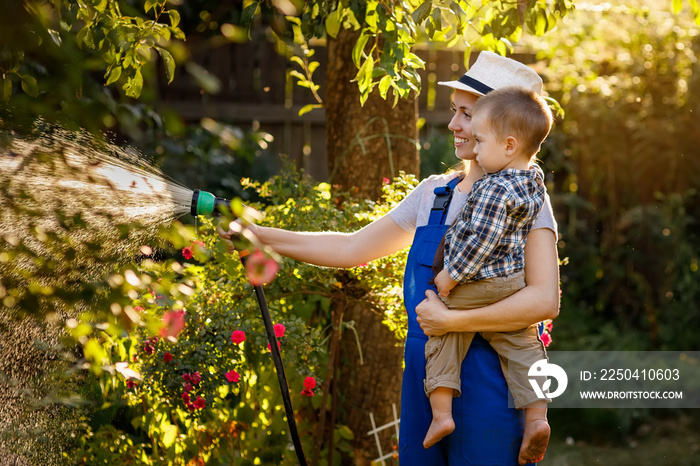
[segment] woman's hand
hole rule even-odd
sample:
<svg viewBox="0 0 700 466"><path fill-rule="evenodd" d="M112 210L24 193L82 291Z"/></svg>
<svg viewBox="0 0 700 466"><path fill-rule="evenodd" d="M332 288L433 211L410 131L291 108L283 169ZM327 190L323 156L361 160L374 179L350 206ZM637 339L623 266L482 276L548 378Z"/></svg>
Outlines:
<svg viewBox="0 0 700 466"><path fill-rule="evenodd" d="M227 221L223 220L216 226L216 231L227 247L227 252L232 253L236 250L233 242L236 237L242 236L250 240L257 237L259 227L252 223L246 223L245 225L239 220L227 223Z"/></svg>
<svg viewBox="0 0 700 466"><path fill-rule="evenodd" d="M426 299L416 306L417 320L421 328L427 336L440 336L450 331L449 325L451 312L440 299L436 293L432 290L426 290Z"/></svg>
<svg viewBox="0 0 700 466"><path fill-rule="evenodd" d="M232 240L233 233L230 228L229 224L225 221L220 221L216 227L216 231L226 246L227 253L232 253L236 250Z"/></svg>

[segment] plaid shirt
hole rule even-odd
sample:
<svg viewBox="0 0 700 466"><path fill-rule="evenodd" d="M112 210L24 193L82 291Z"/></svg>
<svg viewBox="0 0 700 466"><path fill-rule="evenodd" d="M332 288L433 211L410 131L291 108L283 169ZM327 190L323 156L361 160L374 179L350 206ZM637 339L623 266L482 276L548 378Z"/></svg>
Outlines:
<svg viewBox="0 0 700 466"><path fill-rule="evenodd" d="M460 214L449 228L445 236L445 249L444 264L453 280L463 283L512 274L524 269L524 246L529 232L543 205L545 192L543 171L535 165L528 170L508 169L485 175L475 183Z"/></svg>

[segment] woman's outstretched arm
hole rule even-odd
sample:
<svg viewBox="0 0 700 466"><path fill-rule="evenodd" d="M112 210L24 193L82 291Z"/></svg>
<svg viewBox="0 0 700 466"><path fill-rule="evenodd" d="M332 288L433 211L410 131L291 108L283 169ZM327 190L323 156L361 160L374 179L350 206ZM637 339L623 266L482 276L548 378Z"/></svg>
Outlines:
<svg viewBox="0 0 700 466"><path fill-rule="evenodd" d="M448 332L512 331L521 329L544 320L555 318L559 312L559 265L554 232L546 228L532 230L528 235L525 250L525 272L527 286L507 298L485 307L464 311L450 311L432 290L426 291L426 299L417 306L418 322L425 333L430 336L438 336Z"/></svg>
<svg viewBox="0 0 700 466"><path fill-rule="evenodd" d="M296 232L275 228L251 225L250 229L259 239L263 243L269 246L280 254L301 261L320 266L342 268L354 267L396 252L410 245L414 235L400 228L388 214L384 216L361 229L351 233L325 232ZM220 235L226 240L227 235L220 231Z"/></svg>

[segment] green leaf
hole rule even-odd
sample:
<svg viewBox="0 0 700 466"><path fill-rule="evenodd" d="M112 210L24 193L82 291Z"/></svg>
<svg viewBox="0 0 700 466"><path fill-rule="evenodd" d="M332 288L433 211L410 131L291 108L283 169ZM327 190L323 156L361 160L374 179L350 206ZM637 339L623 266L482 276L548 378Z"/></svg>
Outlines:
<svg viewBox="0 0 700 466"><path fill-rule="evenodd" d="M162 437L162 441L165 448L170 448L175 442L177 434L177 426L170 424L165 425L161 425Z"/></svg>
<svg viewBox="0 0 700 466"><path fill-rule="evenodd" d="M348 426L344 425L340 425L340 426L336 428L336 432L340 435L341 438L348 440L352 440L354 437L354 435L352 431Z"/></svg>
<svg viewBox="0 0 700 466"><path fill-rule="evenodd" d="M374 70L374 61L371 57L367 58L360 68L357 74L353 80L354 81L358 82L358 87L362 93L366 92L371 85L372 79L372 74Z"/></svg>
<svg viewBox="0 0 700 466"><path fill-rule="evenodd" d="M92 48L94 48L94 43L92 40L92 33L89 25L86 25L77 33L76 38L76 42L79 47L82 47L83 44L87 45Z"/></svg>
<svg viewBox="0 0 700 466"><path fill-rule="evenodd" d="M466 25L467 21L467 17L466 13L459 4L455 1L450 3L450 8L454 13L458 20L457 28L460 30Z"/></svg>
<svg viewBox="0 0 700 466"><path fill-rule="evenodd" d="M125 92L128 97L137 98L141 95L142 90L143 86L143 79L142 74L139 67L135 72L134 76L129 78L123 88Z"/></svg>
<svg viewBox="0 0 700 466"><path fill-rule="evenodd" d="M547 30L547 18L545 10L538 9L536 13L535 28L534 33L538 36L543 35Z"/></svg>
<svg viewBox="0 0 700 466"><path fill-rule="evenodd" d="M254 2L249 5L242 11L240 19L240 25L243 27L249 27L256 12L258 8L258 2Z"/></svg>
<svg viewBox="0 0 700 466"><path fill-rule="evenodd" d="M387 93L391 85L392 80L391 76L387 75L386 75L380 80L379 84L379 88L380 94L383 99L386 99Z"/></svg>
<svg viewBox="0 0 700 466"><path fill-rule="evenodd" d="M102 0L96 5L94 5L94 8L100 13L104 13L107 7L108 1L109 0Z"/></svg>
<svg viewBox="0 0 700 466"><path fill-rule="evenodd" d="M437 31L441 31L442 29L442 19L440 10L436 8L430 13L431 21L436 32Z"/></svg>
<svg viewBox="0 0 700 466"><path fill-rule="evenodd" d="M2 86L0 89L2 92L2 100L3 102L7 102L11 96L12 94L12 82L9 77L6 77L2 78Z"/></svg>
<svg viewBox="0 0 700 466"><path fill-rule="evenodd" d="M37 97L39 92L38 85L36 80L33 76L29 75L22 75L21 78L21 86L25 93L33 97Z"/></svg>
<svg viewBox="0 0 700 466"><path fill-rule="evenodd" d="M179 25L181 18L179 12L176 10L169 10L168 13L172 27L176 27Z"/></svg>
<svg viewBox="0 0 700 466"><path fill-rule="evenodd" d="M301 108L298 113L298 116L301 116L317 108L323 108L323 105L319 104L308 104Z"/></svg>
<svg viewBox="0 0 700 466"><path fill-rule="evenodd" d="M291 61L297 64L301 67L303 68L304 67L304 63L301 57L295 55L290 58L290 62Z"/></svg>
<svg viewBox="0 0 700 466"><path fill-rule="evenodd" d="M352 58L355 65L359 68L362 57L363 56L364 48L368 41L369 36L363 33L358 39L353 49L352 54Z"/></svg>
<svg viewBox="0 0 700 466"><path fill-rule="evenodd" d="M114 66L109 73L107 80L105 83L106 86L108 86L119 80L121 76L122 71L122 67L120 66Z"/></svg>
<svg viewBox="0 0 700 466"><path fill-rule="evenodd" d="M337 37L340 30L341 23L340 22L340 16L341 14L339 9L337 9L330 13L327 17L325 23L325 27L328 35L334 38Z"/></svg>
<svg viewBox="0 0 700 466"><path fill-rule="evenodd" d="M167 50L161 47L156 47L164 63L166 77L169 83L173 82L175 70L175 61L171 53Z"/></svg>
<svg viewBox="0 0 700 466"><path fill-rule="evenodd" d="M51 29L48 29L48 31L49 35L54 43L59 47L61 47L62 43L62 39L59 32L55 30Z"/></svg>
<svg viewBox="0 0 700 466"><path fill-rule="evenodd" d="M145 13L148 13L150 10L155 8L155 6L160 2L157 0L148 0L145 2L144 9Z"/></svg>
<svg viewBox="0 0 700 466"><path fill-rule="evenodd" d="M432 6L432 1L428 0L420 5L413 13L412 16L415 23L419 25L423 23L427 19L431 12Z"/></svg>

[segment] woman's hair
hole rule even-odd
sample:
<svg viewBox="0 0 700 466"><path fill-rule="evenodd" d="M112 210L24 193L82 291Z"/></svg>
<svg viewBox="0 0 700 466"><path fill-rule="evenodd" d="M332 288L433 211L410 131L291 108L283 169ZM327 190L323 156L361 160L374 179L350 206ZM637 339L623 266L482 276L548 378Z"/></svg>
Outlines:
<svg viewBox="0 0 700 466"><path fill-rule="evenodd" d="M548 135L553 123L553 118L551 110L545 100L538 94L523 87L515 86L510 86L494 90L477 100L474 106L473 115L484 116L487 124L499 140L504 140L509 136L514 136L521 145L523 153L533 156L538 152L542 143Z"/></svg>

